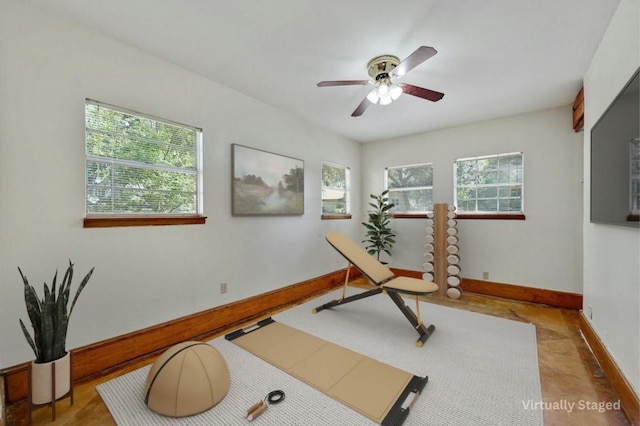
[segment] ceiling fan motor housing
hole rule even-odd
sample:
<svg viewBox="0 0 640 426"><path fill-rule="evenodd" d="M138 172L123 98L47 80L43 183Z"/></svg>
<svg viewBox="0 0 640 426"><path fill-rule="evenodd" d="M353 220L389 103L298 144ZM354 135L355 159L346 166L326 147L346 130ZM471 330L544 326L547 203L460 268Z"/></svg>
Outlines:
<svg viewBox="0 0 640 426"><path fill-rule="evenodd" d="M395 56L389 55L383 55L372 59L368 64L367 68L368 70L368 74L372 81L378 81L383 78L388 79L390 74L397 66L400 62L399 58Z"/></svg>

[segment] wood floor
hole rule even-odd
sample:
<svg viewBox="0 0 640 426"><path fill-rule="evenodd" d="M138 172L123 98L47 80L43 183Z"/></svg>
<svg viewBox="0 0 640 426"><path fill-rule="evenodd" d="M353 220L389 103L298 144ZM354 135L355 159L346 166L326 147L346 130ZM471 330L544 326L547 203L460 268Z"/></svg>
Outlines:
<svg viewBox="0 0 640 426"><path fill-rule="evenodd" d="M466 293L460 300L430 298L430 302L514 320L536 324L538 346L539 368L541 378L543 401L550 409L543 410L545 425L568 425L613 426L629 424L621 410L605 409L606 403L615 404L618 399L603 374L595 359L580 334L577 311L555 308L528 303ZM41 408L33 413L33 424L77 425L81 426L98 425L116 425L95 389L96 385L154 361L146 360L109 373L98 379L75 385L75 403L70 407L68 399L57 402L57 421L51 422L50 408ZM567 410L570 404L575 404L572 411ZM429 314L425 311L421 314L426 318ZM360 283L354 283L359 286L367 286ZM555 403L556 409L551 409Z"/></svg>

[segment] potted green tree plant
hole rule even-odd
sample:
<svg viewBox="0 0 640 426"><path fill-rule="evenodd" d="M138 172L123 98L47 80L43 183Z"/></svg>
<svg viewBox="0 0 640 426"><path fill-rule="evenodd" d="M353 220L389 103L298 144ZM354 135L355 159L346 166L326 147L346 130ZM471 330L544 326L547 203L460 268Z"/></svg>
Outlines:
<svg viewBox="0 0 640 426"><path fill-rule="evenodd" d="M366 228L366 239L361 242L366 243L366 249L371 256L375 255L378 261L380 261L380 256L382 252L387 253L390 257L392 248L395 243L395 235L389 226L391 216L389 212L395 205L389 201L388 196L389 191L385 190L380 195L374 194L370 194L370 198L374 200L368 204L373 210L368 210L368 222L361 222Z"/></svg>
<svg viewBox="0 0 640 426"><path fill-rule="evenodd" d="M44 282L44 296L40 299L35 290L29 283L27 278L18 267L24 286L24 295L26 308L33 330L33 338L21 318L20 323L23 332L36 357L31 366L31 396L33 404L45 404L66 395L70 389L70 356L66 349L66 339L69 320L77 299L92 275L94 268L90 270L81 282L76 291L69 310L68 306L73 276L73 264L69 260L69 265L58 288L56 289L57 269L50 288ZM55 363L55 396L51 395L52 391L51 363Z"/></svg>

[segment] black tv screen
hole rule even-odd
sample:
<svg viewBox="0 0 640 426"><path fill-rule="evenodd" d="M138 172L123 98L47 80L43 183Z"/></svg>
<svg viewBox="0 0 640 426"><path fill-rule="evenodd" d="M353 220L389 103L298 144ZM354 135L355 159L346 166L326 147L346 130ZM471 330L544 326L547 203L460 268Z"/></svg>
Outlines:
<svg viewBox="0 0 640 426"><path fill-rule="evenodd" d="M640 99L639 94L640 82L638 69L593 127L591 131L591 222L634 227L640 227Z"/></svg>

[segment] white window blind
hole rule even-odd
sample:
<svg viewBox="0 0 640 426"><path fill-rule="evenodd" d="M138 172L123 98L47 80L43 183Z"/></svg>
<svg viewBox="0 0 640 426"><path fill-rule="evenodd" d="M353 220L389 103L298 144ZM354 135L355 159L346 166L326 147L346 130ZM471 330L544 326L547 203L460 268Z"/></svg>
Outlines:
<svg viewBox="0 0 640 426"><path fill-rule="evenodd" d="M389 191L389 201L395 205L391 210L392 213L424 213L433 210L433 166L429 163L423 164L389 167L385 171L385 186Z"/></svg>
<svg viewBox="0 0 640 426"><path fill-rule="evenodd" d="M86 153L86 216L99 215L123 216L174 215L202 215L202 172L201 161L202 131L199 129L144 115L87 99L85 107Z"/></svg>
<svg viewBox="0 0 640 426"><path fill-rule="evenodd" d="M479 157L460 159L456 160L454 166L455 187L454 200L458 213L523 213L523 153L519 152Z"/></svg>

